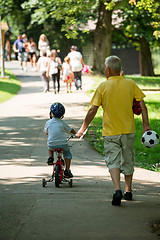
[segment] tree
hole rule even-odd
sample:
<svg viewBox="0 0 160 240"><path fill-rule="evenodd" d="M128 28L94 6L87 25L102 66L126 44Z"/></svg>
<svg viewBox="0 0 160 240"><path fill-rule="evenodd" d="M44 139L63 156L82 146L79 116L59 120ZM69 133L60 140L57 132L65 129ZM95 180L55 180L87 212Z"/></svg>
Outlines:
<svg viewBox="0 0 160 240"><path fill-rule="evenodd" d="M104 62L105 58L111 54L112 38L112 10L106 10L105 8L105 4L102 2L100 2L98 9L98 20L96 26L96 28L94 34L94 64L93 68L103 73L104 71Z"/></svg>
<svg viewBox="0 0 160 240"><path fill-rule="evenodd" d="M105 2L110 2L110 0L107 1L103 0L59 0L55 0L51 1L47 0L42 1L40 0L31 0L24 3L23 6L26 9L34 9L34 13L32 15L32 19L31 23L39 22L40 23L44 23L47 19L61 21L62 24L60 29L64 32L67 39L77 39L79 36L79 31L83 25L87 24L88 20L97 20L96 29L94 35L94 68L102 73L104 70L104 59L111 54L112 36L112 27L111 23L112 17L112 10L106 10L105 6ZM89 32L89 30L85 29L84 32Z"/></svg>
<svg viewBox="0 0 160 240"><path fill-rule="evenodd" d="M160 5L159 1L155 0L146 1L142 0L128 0L130 1L125 1L121 2L118 6L119 12L119 16L122 20L120 24L119 25L120 30L121 28L121 33L140 49L141 63L141 74L145 76L153 76L154 74L151 56L151 47L158 42L155 36L160 26L159 22L160 18L159 14L160 10ZM109 9L112 7L110 3L114 4L114 0L107 4L107 8Z"/></svg>

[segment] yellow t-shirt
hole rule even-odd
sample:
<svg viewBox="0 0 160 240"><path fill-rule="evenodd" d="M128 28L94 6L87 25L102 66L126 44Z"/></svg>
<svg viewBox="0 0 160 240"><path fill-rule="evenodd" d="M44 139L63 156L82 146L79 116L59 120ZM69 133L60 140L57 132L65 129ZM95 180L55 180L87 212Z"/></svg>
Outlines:
<svg viewBox="0 0 160 240"><path fill-rule="evenodd" d="M133 80L129 79L125 79L124 77L120 76L113 76L101 83L92 97L91 104L97 106L102 106L103 110L103 127L102 136L109 136L123 134L131 133L135 132L134 114L132 109L134 97L138 101L142 101L145 95L136 84Z"/></svg>

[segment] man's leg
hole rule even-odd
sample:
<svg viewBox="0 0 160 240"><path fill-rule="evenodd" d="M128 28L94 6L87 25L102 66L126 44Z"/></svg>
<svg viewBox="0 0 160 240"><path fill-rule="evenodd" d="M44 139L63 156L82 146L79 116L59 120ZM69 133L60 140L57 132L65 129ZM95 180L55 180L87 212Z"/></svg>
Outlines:
<svg viewBox="0 0 160 240"><path fill-rule="evenodd" d="M111 170L109 171L115 188L115 191L119 189L120 190L121 189L120 184L120 169L116 168L111 168L113 169L109 169Z"/></svg>
<svg viewBox="0 0 160 240"><path fill-rule="evenodd" d="M118 168L113 168L111 169L110 170L110 174L114 185L115 191L114 195L113 193L112 205L116 206L120 206L121 205L122 193L120 183L120 169Z"/></svg>
<svg viewBox="0 0 160 240"><path fill-rule="evenodd" d="M132 180L133 174L131 175L125 175L125 184L126 184L125 188L124 199L127 200L132 200Z"/></svg>
<svg viewBox="0 0 160 240"><path fill-rule="evenodd" d="M131 175L125 175L125 185L126 183L125 190L127 192L131 192L132 190L132 180L133 174Z"/></svg>
<svg viewBox="0 0 160 240"><path fill-rule="evenodd" d="M124 134L122 137L122 145L126 147L121 148L123 149L122 153L123 157L123 162L122 167L124 172L125 182L125 188L124 199L127 200L132 200L132 181L134 169L134 143L135 133L130 133L132 134Z"/></svg>

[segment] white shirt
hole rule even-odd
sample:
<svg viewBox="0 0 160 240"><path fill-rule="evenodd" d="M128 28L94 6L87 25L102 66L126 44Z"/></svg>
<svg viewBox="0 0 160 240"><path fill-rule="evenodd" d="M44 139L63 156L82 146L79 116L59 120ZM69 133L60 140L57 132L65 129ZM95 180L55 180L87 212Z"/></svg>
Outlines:
<svg viewBox="0 0 160 240"><path fill-rule="evenodd" d="M58 72L58 62L56 61L52 61L54 60L50 59L50 66L49 75L52 76L53 74L57 74Z"/></svg>
<svg viewBox="0 0 160 240"><path fill-rule="evenodd" d="M81 64L82 55L81 53L76 51L73 51L69 53L68 56L70 59L70 63L72 67L72 71L75 72L81 71L82 69L82 62Z"/></svg>
<svg viewBox="0 0 160 240"><path fill-rule="evenodd" d="M47 52L50 48L49 46L49 42L47 40L47 42L40 40L39 39L38 47L40 50L40 56L42 56L43 52Z"/></svg>
<svg viewBox="0 0 160 240"><path fill-rule="evenodd" d="M46 72L47 70L48 65L49 61L49 58L44 56L40 57L38 61L38 65L40 69L40 72Z"/></svg>
<svg viewBox="0 0 160 240"><path fill-rule="evenodd" d="M64 62L62 66L63 68L63 80L66 80L67 76L68 76L72 73L70 69L70 64L69 64L66 62Z"/></svg>
<svg viewBox="0 0 160 240"><path fill-rule="evenodd" d="M70 133L72 129L71 127L66 124L66 122L61 119L52 117L54 118L47 121L45 125L44 132L47 133L48 133L48 146L55 146L67 144L67 139L65 135L65 131L66 133Z"/></svg>

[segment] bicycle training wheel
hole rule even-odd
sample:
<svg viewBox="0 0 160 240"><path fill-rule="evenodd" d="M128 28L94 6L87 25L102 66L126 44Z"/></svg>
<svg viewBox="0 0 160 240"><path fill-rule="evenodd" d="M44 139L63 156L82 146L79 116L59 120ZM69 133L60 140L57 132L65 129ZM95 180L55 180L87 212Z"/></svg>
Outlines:
<svg viewBox="0 0 160 240"><path fill-rule="evenodd" d="M58 165L55 167L55 186L58 187L59 187L60 181L60 169Z"/></svg>
<svg viewBox="0 0 160 240"><path fill-rule="evenodd" d="M71 178L68 183L69 187L72 187L72 182L73 182Z"/></svg>
<svg viewBox="0 0 160 240"><path fill-rule="evenodd" d="M43 178L42 181L42 186L45 187L47 183L46 182L45 178Z"/></svg>

